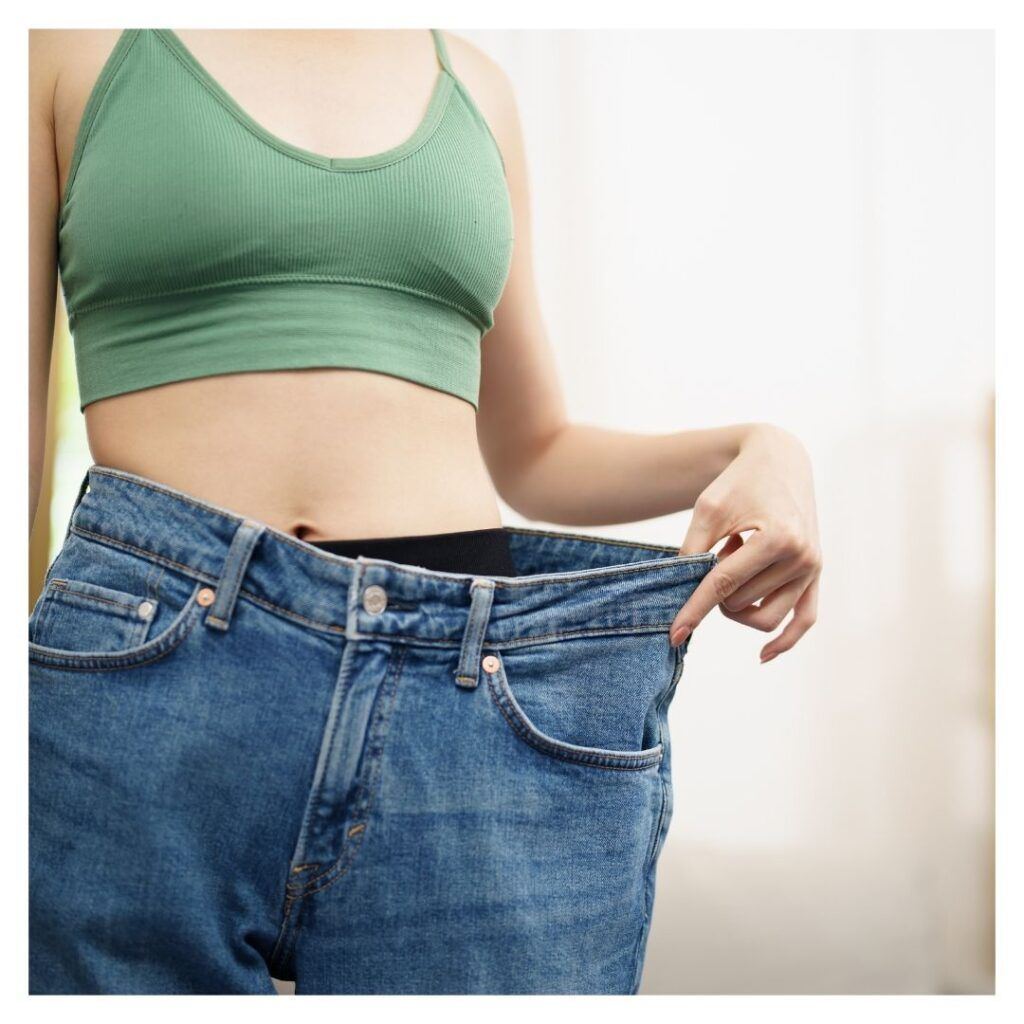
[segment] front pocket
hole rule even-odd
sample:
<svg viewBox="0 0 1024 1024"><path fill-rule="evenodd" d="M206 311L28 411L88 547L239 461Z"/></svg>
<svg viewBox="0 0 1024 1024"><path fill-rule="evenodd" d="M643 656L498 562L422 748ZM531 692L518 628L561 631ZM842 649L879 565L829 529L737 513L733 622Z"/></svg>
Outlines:
<svg viewBox="0 0 1024 1024"><path fill-rule="evenodd" d="M100 652L120 651L144 643L161 604L157 599L81 580L58 578L51 578L44 589L29 624L30 641L49 648Z"/></svg>
<svg viewBox="0 0 1024 1024"><path fill-rule="evenodd" d="M71 670L101 672L132 668L153 662L168 655L183 642L199 621L202 608L197 599L202 584L196 583L188 600L163 629L143 642L136 641L129 645L110 650L53 647L30 640L29 647L29 661L40 665ZM71 622L85 621L86 613L80 605ZM86 643L88 634L74 634L75 645Z"/></svg>
<svg viewBox="0 0 1024 1024"><path fill-rule="evenodd" d="M625 634L565 640L556 643L494 652L497 662L494 672L483 671L491 698L514 735L534 750L556 759L603 769L642 770L659 765L664 755L657 704L671 686L678 661L665 636L660 634Z"/></svg>
<svg viewBox="0 0 1024 1024"><path fill-rule="evenodd" d="M80 671L103 671L135 667L165 657L181 643L201 619L202 606L196 600L204 584L135 553L72 531L47 574L46 584L28 619L29 659L33 664Z"/></svg>

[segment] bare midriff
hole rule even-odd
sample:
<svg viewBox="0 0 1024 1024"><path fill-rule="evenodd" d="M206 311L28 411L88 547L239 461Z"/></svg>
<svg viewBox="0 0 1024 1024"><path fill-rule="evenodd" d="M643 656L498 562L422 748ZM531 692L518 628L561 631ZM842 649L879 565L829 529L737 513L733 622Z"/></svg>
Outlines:
<svg viewBox="0 0 1024 1024"><path fill-rule="evenodd" d="M314 369L224 374L153 387L92 402L84 411L92 457L96 463L136 473L309 541L414 535L501 527L498 499L478 446L475 408L463 399L396 377L359 370Z"/></svg>
<svg viewBox="0 0 1024 1024"><path fill-rule="evenodd" d="M412 535L500 527L498 501L478 445L475 408L460 397L398 377L358 370L312 368L293 370L228 373L146 388L93 401L83 411L94 462L136 473L310 541ZM365 32L196 30L185 33L186 40L255 116L310 149L347 156L376 152L406 137L423 115L423 100L437 76L437 59L424 30ZM81 30L63 60L56 97L55 126L60 195L65 190L73 146L87 96L120 30ZM276 89L252 47L261 46L285 67L301 65L308 94L351 95L343 73L359 78L359 94L378 98L371 117L359 104L313 118L299 115L309 107ZM353 59L339 62L337 51L347 45Z"/></svg>

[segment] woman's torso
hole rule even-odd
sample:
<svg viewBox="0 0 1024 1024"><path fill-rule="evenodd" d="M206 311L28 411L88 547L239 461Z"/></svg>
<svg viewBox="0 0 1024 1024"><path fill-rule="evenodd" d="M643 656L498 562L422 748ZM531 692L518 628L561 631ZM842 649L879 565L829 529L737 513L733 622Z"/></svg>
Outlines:
<svg viewBox="0 0 1024 1024"><path fill-rule="evenodd" d="M307 540L423 534L500 526L498 502L477 442L475 408L460 397L394 376L357 370L313 367L295 370L240 372L177 381L96 400L83 410L93 460L143 475L258 519ZM386 33L325 31L183 31L180 37L246 111L275 134L300 147L340 157L357 157L386 150L408 138L422 118L438 70L429 33L420 31ZM55 128L60 194L64 192L79 124L89 93L119 33L105 30L81 32L81 45L68 49L55 95Z"/></svg>

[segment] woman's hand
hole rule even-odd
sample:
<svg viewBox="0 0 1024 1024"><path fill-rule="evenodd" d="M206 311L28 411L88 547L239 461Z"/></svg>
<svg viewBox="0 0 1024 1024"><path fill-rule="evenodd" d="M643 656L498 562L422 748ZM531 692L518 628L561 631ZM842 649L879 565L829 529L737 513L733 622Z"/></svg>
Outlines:
<svg viewBox="0 0 1024 1024"><path fill-rule="evenodd" d="M822 565L811 466L806 450L790 432L769 425L756 425L743 440L738 456L702 491L693 507L693 517L679 554L706 552L725 537L728 541L718 553L720 561L704 579L678 613L670 629L670 643L678 647L716 604L728 618L768 633L778 628L792 610L794 615L782 632L761 649L762 664L793 647L816 620L818 583ZM740 534L751 531L745 540Z"/></svg>

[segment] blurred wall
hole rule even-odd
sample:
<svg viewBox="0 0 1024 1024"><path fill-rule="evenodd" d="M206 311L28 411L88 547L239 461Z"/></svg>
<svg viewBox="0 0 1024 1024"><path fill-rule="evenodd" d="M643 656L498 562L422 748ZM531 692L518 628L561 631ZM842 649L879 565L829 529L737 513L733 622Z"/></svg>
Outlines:
<svg viewBox="0 0 1024 1024"><path fill-rule="evenodd" d="M643 986L644 992L987 992L992 990L992 249L992 35L978 32L857 32L489 31L454 29L491 53L514 79L527 140L539 289L571 413L578 420L643 432L759 420L780 423L802 437L815 462L825 557L818 624L793 651L762 667L756 658L764 636L713 613L695 635L671 716L676 811L658 871L658 894ZM53 488L45 497L35 540L56 554L88 456L70 357L58 363L60 398L52 434ZM684 514L588 532L680 543L687 522Z"/></svg>
<svg viewBox="0 0 1024 1024"><path fill-rule="evenodd" d="M858 32L498 31L455 30L476 42L506 69L516 86L529 160L539 289L571 413L577 420L644 432L752 421L779 422L802 437L815 463L825 558L818 624L794 650L764 667L756 655L765 637L714 612L696 633L671 716L676 810L658 871L658 893L643 986L644 992L987 992L992 990L992 442L993 42L985 32ZM672 544L682 542L687 516L590 531Z"/></svg>

